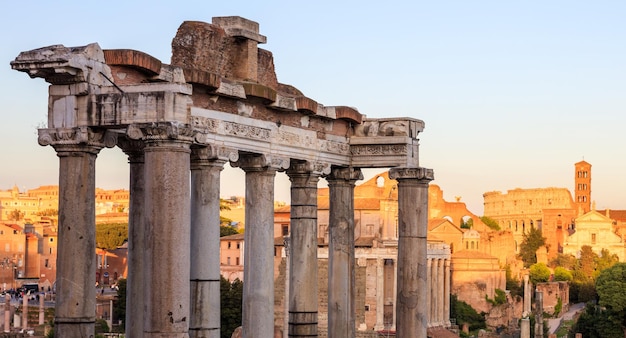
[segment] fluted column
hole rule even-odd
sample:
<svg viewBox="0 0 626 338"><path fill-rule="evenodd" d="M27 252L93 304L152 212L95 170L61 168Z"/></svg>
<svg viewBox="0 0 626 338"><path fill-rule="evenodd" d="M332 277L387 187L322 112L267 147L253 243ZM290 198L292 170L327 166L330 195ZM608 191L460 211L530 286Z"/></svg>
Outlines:
<svg viewBox="0 0 626 338"><path fill-rule="evenodd" d="M432 265L434 260L431 258L427 258L427 262L426 264L427 268L426 291L425 290L426 295L425 308L427 315L427 323L432 322L432 306L433 301L432 296L432 291L433 285L431 272L432 270Z"/></svg>
<svg viewBox="0 0 626 338"><path fill-rule="evenodd" d="M249 155L241 158L234 164L245 171L246 206L245 223L246 228L244 238L245 245L244 256L245 265L244 272L242 317L243 337L273 337L274 331L274 289L273 256L274 241L273 236L274 196L274 183L276 171L288 167L288 161L283 165L284 161L277 160L264 156L255 156ZM278 162L278 166L274 165Z"/></svg>
<svg viewBox="0 0 626 338"><path fill-rule="evenodd" d="M425 338L428 320L427 313L427 296L426 292L427 282L427 233L428 211L428 184L434 177L432 169L422 168L392 168L389 173L389 177L398 181L399 236L398 243L398 273L396 330L398 337L409 338Z"/></svg>
<svg viewBox="0 0 626 338"><path fill-rule="evenodd" d="M385 286L384 281L384 260L381 258L376 258L376 291L377 289L376 298L376 323L375 330L379 331L380 330L386 329L384 321L384 290Z"/></svg>
<svg viewBox="0 0 626 338"><path fill-rule="evenodd" d="M220 228L220 174L227 160L236 160L238 156L236 151L210 146L193 149L191 155L191 251L190 281L191 311L189 326L189 334L191 338L220 338L220 253L219 248Z"/></svg>
<svg viewBox="0 0 626 338"><path fill-rule="evenodd" d="M96 271L94 255L96 246L95 239L95 162L98 152L105 146L115 146L115 138L111 134L103 132L95 132L86 127L66 129L39 129L39 144L44 145L52 145L56 151L60 161L59 176L59 212L57 266L57 298L55 308L55 337L89 337L94 335L95 309L95 275Z"/></svg>
<svg viewBox="0 0 626 338"><path fill-rule="evenodd" d="M145 274L144 289L144 338L188 338L190 311L190 195L190 158L191 130L164 123L143 128L145 143L145 224L146 235L144 267ZM130 135L135 136L131 129Z"/></svg>
<svg viewBox="0 0 626 338"><path fill-rule="evenodd" d="M298 162L292 161L287 173L291 182L291 218L290 239L291 251L289 257L289 325L288 329L289 337L306 337L317 336L318 330L318 285L317 252L317 186L321 172L314 169L312 164L308 162Z"/></svg>
<svg viewBox="0 0 626 338"><path fill-rule="evenodd" d="M523 277L524 291L523 306L523 310L522 317L526 317L530 316L531 312L531 298L532 292L529 281L529 276L530 275L526 274Z"/></svg>
<svg viewBox="0 0 626 338"><path fill-rule="evenodd" d="M444 325L449 328L451 324L450 319L450 295L451 291L450 288L451 284L450 264L450 260L446 258L445 263L444 288Z"/></svg>
<svg viewBox="0 0 626 338"><path fill-rule="evenodd" d="M128 238L128 270L126 290L126 309L143 309L145 284L145 272L143 268L146 236L143 217L144 217L145 186L144 173L144 145L143 141L137 140L131 140L127 138L119 138L118 145L128 156L128 160L130 167L129 188L130 192L129 211ZM125 326L125 332L127 337L141 337L143 333L143 311L139 310L126 311Z"/></svg>
<svg viewBox="0 0 626 338"><path fill-rule="evenodd" d="M439 280L437 280L437 265L440 260L433 258L431 267L428 273L430 277L431 284L430 285L430 314L428 326L434 326L437 322L437 306L439 305L437 302L437 288L439 285Z"/></svg>
<svg viewBox="0 0 626 338"><path fill-rule="evenodd" d="M440 326L444 325L444 303L445 281L444 259L438 259L438 270L437 275L438 273L437 297L438 295L437 301L438 305L437 320L438 325Z"/></svg>
<svg viewBox="0 0 626 338"><path fill-rule="evenodd" d="M355 267L354 238L354 187L357 180L363 179L360 169L348 168L333 168L327 178L329 189L329 226L330 230L329 243L329 269L328 292L328 338L346 338L355 337Z"/></svg>

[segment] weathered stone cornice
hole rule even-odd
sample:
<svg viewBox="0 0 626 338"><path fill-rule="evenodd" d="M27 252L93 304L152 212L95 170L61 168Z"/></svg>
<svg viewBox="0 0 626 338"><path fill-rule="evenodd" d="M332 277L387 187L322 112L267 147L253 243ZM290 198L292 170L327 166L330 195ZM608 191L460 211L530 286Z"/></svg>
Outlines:
<svg viewBox="0 0 626 338"><path fill-rule="evenodd" d="M110 68L106 65L103 51L98 44L94 43L86 46L76 47L66 47L62 45L54 45L20 53L11 64L12 69L28 73L31 78L41 77L51 84L68 84L82 82L86 82L94 85L111 86L112 84L108 79L112 78Z"/></svg>

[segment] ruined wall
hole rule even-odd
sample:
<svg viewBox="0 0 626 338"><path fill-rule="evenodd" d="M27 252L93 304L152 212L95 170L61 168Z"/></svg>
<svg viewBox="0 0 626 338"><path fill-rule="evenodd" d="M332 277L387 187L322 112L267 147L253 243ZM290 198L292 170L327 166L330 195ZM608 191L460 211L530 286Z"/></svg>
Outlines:
<svg viewBox="0 0 626 338"><path fill-rule="evenodd" d="M558 315L561 316L569 309L569 284L566 282L551 282L547 283L538 283L535 290L543 292L543 311L551 314L555 314L555 310L560 298L562 305L561 309Z"/></svg>

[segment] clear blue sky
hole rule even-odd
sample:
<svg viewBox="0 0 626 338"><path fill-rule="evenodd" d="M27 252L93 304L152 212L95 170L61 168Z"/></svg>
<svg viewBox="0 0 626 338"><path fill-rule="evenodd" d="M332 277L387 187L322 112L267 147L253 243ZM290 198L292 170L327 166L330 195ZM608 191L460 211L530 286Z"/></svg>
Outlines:
<svg viewBox="0 0 626 338"><path fill-rule="evenodd" d="M58 161L52 148L37 145L36 127L45 124L47 109L47 83L10 69L9 63L22 51L55 44L78 46L96 42L104 49L123 48L141 50L169 64L171 40L184 20L211 21L211 17L237 15L256 21L269 42L261 47L273 52L278 81L292 85L324 105L351 105L369 117L407 116L424 120L427 126L421 136L421 166L435 169L435 183L442 187L446 200L460 195L474 213L482 215L483 192L517 188L564 187L573 190L574 163L584 159L592 164L592 198L599 208L626 209L626 20L626 2L620 1L286 1L39 1L23 3L1 2L0 7L0 102L2 108L0 190L16 185L27 189L58 182ZM105 149L100 153L97 166L97 186L104 188L126 188L128 175L126 160L119 149ZM289 200L287 178L280 174L276 199ZM223 195L243 195L242 184L222 184ZM229 182L244 180L242 173L232 168L223 174L236 177Z"/></svg>

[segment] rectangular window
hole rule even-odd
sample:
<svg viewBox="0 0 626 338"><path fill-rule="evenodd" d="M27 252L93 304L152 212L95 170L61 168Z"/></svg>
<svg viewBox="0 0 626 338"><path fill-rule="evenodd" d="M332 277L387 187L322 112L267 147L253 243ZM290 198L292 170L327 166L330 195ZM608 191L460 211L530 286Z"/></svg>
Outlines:
<svg viewBox="0 0 626 338"><path fill-rule="evenodd" d="M591 242L592 244L596 244L596 235L597 234L593 233L591 235Z"/></svg>
<svg viewBox="0 0 626 338"><path fill-rule="evenodd" d="M236 265L240 265L240 257L236 257Z"/></svg>

